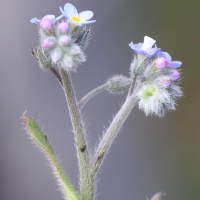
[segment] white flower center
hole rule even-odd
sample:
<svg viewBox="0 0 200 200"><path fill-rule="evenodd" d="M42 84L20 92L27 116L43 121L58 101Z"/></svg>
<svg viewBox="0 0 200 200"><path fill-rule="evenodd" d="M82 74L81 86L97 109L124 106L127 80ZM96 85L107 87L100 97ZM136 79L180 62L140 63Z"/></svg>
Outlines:
<svg viewBox="0 0 200 200"><path fill-rule="evenodd" d="M142 51L143 50L147 52L150 53L152 47L155 43L157 41L147 36L144 37L144 42L142 47Z"/></svg>

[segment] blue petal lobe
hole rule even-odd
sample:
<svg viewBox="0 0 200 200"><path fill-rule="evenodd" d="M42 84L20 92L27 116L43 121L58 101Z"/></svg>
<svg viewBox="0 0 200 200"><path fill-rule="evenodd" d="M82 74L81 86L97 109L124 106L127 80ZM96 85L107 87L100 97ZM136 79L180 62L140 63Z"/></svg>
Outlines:
<svg viewBox="0 0 200 200"><path fill-rule="evenodd" d="M67 18L69 19L70 17L60 6L60 10L63 15Z"/></svg>
<svg viewBox="0 0 200 200"><path fill-rule="evenodd" d="M171 61L169 65L169 67L174 68L179 68L182 64L182 62L180 61Z"/></svg>
<svg viewBox="0 0 200 200"><path fill-rule="evenodd" d="M52 20L53 19L55 18L55 15L47 15L42 18L43 19L48 18Z"/></svg>
<svg viewBox="0 0 200 200"><path fill-rule="evenodd" d="M96 20L93 20L89 21L81 21L82 24L88 24L96 22Z"/></svg>
<svg viewBox="0 0 200 200"><path fill-rule="evenodd" d="M158 53L158 57L162 57L169 60L170 62L172 59L172 58L169 53L161 51Z"/></svg>
<svg viewBox="0 0 200 200"><path fill-rule="evenodd" d="M93 12L91 11L84 11L80 13L79 14L79 18L82 20L90 20L93 16Z"/></svg>
<svg viewBox="0 0 200 200"><path fill-rule="evenodd" d="M78 14L77 10L72 4L68 3L66 5L65 3L64 10L66 13L66 15L67 13L70 17L75 16Z"/></svg>
<svg viewBox="0 0 200 200"><path fill-rule="evenodd" d="M35 24L39 25L41 20L40 20L36 18L32 18L30 21L31 23L35 23Z"/></svg>

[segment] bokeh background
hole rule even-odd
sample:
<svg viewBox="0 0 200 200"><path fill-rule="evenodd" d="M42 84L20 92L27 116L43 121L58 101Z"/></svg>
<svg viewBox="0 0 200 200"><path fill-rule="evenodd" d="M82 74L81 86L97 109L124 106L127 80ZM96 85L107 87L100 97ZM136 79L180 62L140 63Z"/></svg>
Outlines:
<svg viewBox="0 0 200 200"><path fill-rule="evenodd" d="M181 85L186 96L180 100L176 111L169 113L162 119L155 117L145 117L144 113L135 108L126 122L123 129L117 138L108 155L99 174L98 195L99 200L117 199L122 200L144 200L157 192L162 191L166 193L165 200L184 200L189 199L200 200L200 80L199 76L200 70L200 0L85 0L70 0L79 11L90 10L94 11L94 18L98 21L91 25L93 32L93 37L87 50L88 60L73 76L73 80L78 99L94 88L104 83L107 78L115 74L128 75L133 52L128 45L131 41L135 43L142 42L145 35L149 36L157 40L157 45L171 54L174 59L183 61L182 69L184 78ZM1 22L0 35L0 148L0 200L49 200L62 199L55 181L44 157L31 143L24 131L21 116L24 111L28 109L28 115L37 121L51 139L53 145L61 160L64 168L77 189L78 173L77 160L75 156L74 141L68 111L63 92L52 74L42 72L39 68L36 61L29 53L29 45L33 46L38 43L36 26L30 23L29 19L36 17L40 19L47 14L60 15L59 6L63 7L66 1L62 0L18 0L14 1L0 0L0 6L1 10L0 15ZM83 113L88 124L88 132L90 136L92 146L96 145L101 134L104 126L108 126L108 122L117 111L125 99L125 95L117 96L103 92L93 99L83 108Z"/></svg>

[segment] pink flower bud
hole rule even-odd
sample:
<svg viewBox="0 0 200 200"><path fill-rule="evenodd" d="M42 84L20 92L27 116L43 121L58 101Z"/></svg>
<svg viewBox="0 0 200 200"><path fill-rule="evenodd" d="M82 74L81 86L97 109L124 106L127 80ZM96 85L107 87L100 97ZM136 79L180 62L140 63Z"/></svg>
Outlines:
<svg viewBox="0 0 200 200"><path fill-rule="evenodd" d="M49 39L45 39L42 44L42 47L46 49L50 49L52 47L52 43Z"/></svg>
<svg viewBox="0 0 200 200"><path fill-rule="evenodd" d="M166 59L162 57L159 57L156 61L156 65L159 70L165 69L165 68L169 66L169 60Z"/></svg>
<svg viewBox="0 0 200 200"><path fill-rule="evenodd" d="M50 30L52 27L52 21L48 18L43 19L40 23L40 27L44 30Z"/></svg>
<svg viewBox="0 0 200 200"><path fill-rule="evenodd" d="M64 41L63 39L63 43L66 45L67 45L71 42L70 41L69 39L65 39Z"/></svg>
<svg viewBox="0 0 200 200"><path fill-rule="evenodd" d="M171 82L170 80L166 80L163 84L164 86L168 86L172 83Z"/></svg>
<svg viewBox="0 0 200 200"><path fill-rule="evenodd" d="M59 28L62 33L66 33L67 29L68 31L69 25L70 24L63 22L59 24Z"/></svg>
<svg viewBox="0 0 200 200"><path fill-rule="evenodd" d="M62 35L59 39L59 44L60 46L64 46L69 45L69 44L71 40L70 41L71 38L65 35L63 37Z"/></svg>
<svg viewBox="0 0 200 200"><path fill-rule="evenodd" d="M180 78L180 74L176 69L171 75L172 80L176 81L177 80Z"/></svg>
<svg viewBox="0 0 200 200"><path fill-rule="evenodd" d="M51 54L51 57L52 61L56 64L59 60L60 62L60 60L62 56L62 52L60 48L58 48L54 50Z"/></svg>

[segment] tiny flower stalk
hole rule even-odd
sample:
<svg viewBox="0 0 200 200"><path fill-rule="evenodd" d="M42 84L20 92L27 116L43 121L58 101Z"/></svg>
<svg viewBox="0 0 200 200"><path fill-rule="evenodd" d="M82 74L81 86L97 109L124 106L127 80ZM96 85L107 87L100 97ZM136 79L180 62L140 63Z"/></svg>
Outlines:
<svg viewBox="0 0 200 200"><path fill-rule="evenodd" d="M52 148L48 142L47 138L45 137L39 128L34 121L29 118L24 114L23 117L27 131L31 139L36 145L45 155L47 159L50 163L50 167L51 167L59 186L63 194L63 197L67 200L79 200L78 196L77 195L72 186L66 177L66 176L57 160L53 150L52 149Z"/></svg>

